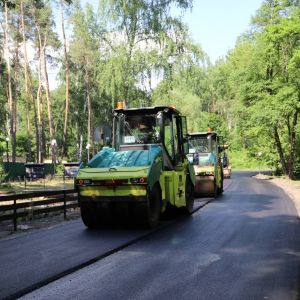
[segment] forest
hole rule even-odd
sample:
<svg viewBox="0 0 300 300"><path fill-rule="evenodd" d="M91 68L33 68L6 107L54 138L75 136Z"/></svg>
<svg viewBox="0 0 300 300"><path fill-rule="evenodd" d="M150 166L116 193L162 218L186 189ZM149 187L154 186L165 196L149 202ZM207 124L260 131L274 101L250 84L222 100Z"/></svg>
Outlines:
<svg viewBox="0 0 300 300"><path fill-rule="evenodd" d="M223 136L229 145L232 157L239 157L242 161L257 162L293 179L300 177L300 4L298 0L265 0L249 22L248 30L239 37L234 48L213 64L200 45L193 41L182 18L185 12L193 8L193 0L99 0L98 8L75 0L0 0L0 161L5 160L8 150L12 163L21 157L27 162L62 161L74 161L83 160L111 142L103 136L103 128L111 127L113 111L118 101L124 101L128 107L163 105L174 105L187 117L189 131L206 131L208 126Z"/></svg>

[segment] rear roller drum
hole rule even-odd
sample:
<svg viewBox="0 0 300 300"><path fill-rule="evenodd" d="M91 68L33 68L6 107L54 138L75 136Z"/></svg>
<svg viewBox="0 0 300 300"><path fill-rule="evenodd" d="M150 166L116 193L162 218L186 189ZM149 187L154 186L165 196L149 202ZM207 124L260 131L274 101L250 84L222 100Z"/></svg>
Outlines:
<svg viewBox="0 0 300 300"><path fill-rule="evenodd" d="M80 208L82 220L86 227L93 229L99 228L100 224L98 216L97 211L96 203L90 203L82 202L80 206Z"/></svg>
<svg viewBox="0 0 300 300"><path fill-rule="evenodd" d="M126 203L114 203L113 208L113 219L114 223L119 224L126 225L131 222L130 217L130 207L129 203L125 202Z"/></svg>
<svg viewBox="0 0 300 300"><path fill-rule="evenodd" d="M81 215L83 222L88 228L92 229L96 229L110 225L112 221L111 212L111 208L109 203L99 203L83 202L82 201L80 211L81 209Z"/></svg>
<svg viewBox="0 0 300 300"><path fill-rule="evenodd" d="M214 178L207 178L199 176L196 176L196 186L195 193L196 197L217 197L217 187L216 182Z"/></svg>

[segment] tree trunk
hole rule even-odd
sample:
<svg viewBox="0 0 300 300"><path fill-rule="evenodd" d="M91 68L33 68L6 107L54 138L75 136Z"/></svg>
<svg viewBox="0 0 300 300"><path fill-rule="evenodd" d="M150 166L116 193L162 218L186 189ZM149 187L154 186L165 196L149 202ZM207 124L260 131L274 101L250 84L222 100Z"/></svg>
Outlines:
<svg viewBox="0 0 300 300"><path fill-rule="evenodd" d="M93 147L93 142L92 142L91 138L92 136L91 131L92 133L92 108L90 94L90 83L88 71L87 66L85 69L85 77L86 93L86 97L88 112L88 117L87 140L87 144L88 144ZM88 152L90 152L90 149L88 149ZM93 148L92 147L92 152L93 150ZM87 64L88 66L88 63Z"/></svg>
<svg viewBox="0 0 300 300"><path fill-rule="evenodd" d="M11 69L10 62L10 58L8 34L8 10L7 3L6 1L4 2L5 8L5 28L4 33L5 43L4 54L7 67L7 80L8 88L7 92L8 100L8 116L9 132L12 132L13 114L13 104L12 83Z"/></svg>
<svg viewBox="0 0 300 300"><path fill-rule="evenodd" d="M43 52L41 38L39 28L37 24L36 25L39 41L39 46L38 51L39 51L38 72L38 86L37 97L36 102L37 100L37 105L38 127L38 133L39 139L37 142L38 147L37 148L37 159L38 163L42 163L44 158L44 143L43 120L42 99L42 74L41 76L42 68L42 58Z"/></svg>
<svg viewBox="0 0 300 300"><path fill-rule="evenodd" d="M124 100L127 107L129 99L129 85L128 78L130 78L130 74L132 59L132 55L135 42L137 27L137 17L135 14L133 21L132 28L126 30L127 34L128 42L129 42L129 46L126 64L125 79L124 84L125 82L124 89Z"/></svg>
<svg viewBox="0 0 300 300"><path fill-rule="evenodd" d="M16 144L17 120L17 92L18 94L17 88L17 84L19 69L19 42L20 41L16 40L15 52L14 57L14 75L13 96L12 109L11 128L10 126L11 134L12 155L12 162L16 162ZM17 30L19 31L19 22L18 20Z"/></svg>
<svg viewBox="0 0 300 300"><path fill-rule="evenodd" d="M69 104L69 68L68 61L67 44L65 32L64 21L64 17L63 8L64 8L63 4L63 0L60 0L61 12L61 18L62 32L64 44L64 48L65 68L65 78L66 82L65 99L65 111L64 128L63 137L62 150L61 152L63 156L66 155L67 149L67 128L68 124Z"/></svg>
<svg viewBox="0 0 300 300"><path fill-rule="evenodd" d="M40 136L40 140L41 158L41 163L45 162L44 161L45 156L46 152L45 133L45 125L44 116L43 103L43 99L42 94L41 92L40 103L41 115Z"/></svg>
<svg viewBox="0 0 300 300"><path fill-rule="evenodd" d="M25 31L24 12L24 1L22 0L20 4L21 14L22 36L23 41L24 61L24 68L25 90L26 95L25 99L26 103L25 102L26 114L26 124L28 140L28 157L29 161L32 161L31 131L30 120L29 112L30 110L30 99L31 99L34 106L35 120L36 122L36 111L34 101L34 97L32 92L31 79L29 79L29 75L30 76L28 71L29 67L28 60L27 47L27 43L25 35Z"/></svg>
<svg viewBox="0 0 300 300"><path fill-rule="evenodd" d="M48 122L50 137L51 152L52 162L55 166L56 160L56 144L54 128L53 122L52 107L52 103L50 91L49 86L46 57L46 43L47 41L45 37L43 48L43 67L45 83L46 97L47 101L48 117Z"/></svg>
<svg viewBox="0 0 300 300"><path fill-rule="evenodd" d="M87 138L87 142L90 143L91 133L91 103L90 98L89 81L88 72L86 69L86 97L87 101L88 115L88 129Z"/></svg>
<svg viewBox="0 0 300 300"><path fill-rule="evenodd" d="M296 127L298 119L298 111L297 109L294 113L291 127L289 129L289 143L288 147L289 151L288 166L288 175L290 179L294 179L294 166L295 156L296 138Z"/></svg>
<svg viewBox="0 0 300 300"><path fill-rule="evenodd" d="M36 100L37 108L37 129L38 133L37 134L38 140L36 141L37 149L37 162L40 163L43 161L43 157L42 153L43 145L41 135L42 137L41 126L41 107L42 87L40 81L39 83ZM39 76L40 78L40 73Z"/></svg>
<svg viewBox="0 0 300 300"><path fill-rule="evenodd" d="M278 130L277 126L274 126L274 135L275 143L279 157L281 165L282 165L283 170L286 176L287 175L289 174L287 164L285 160L283 151L280 139L278 132Z"/></svg>

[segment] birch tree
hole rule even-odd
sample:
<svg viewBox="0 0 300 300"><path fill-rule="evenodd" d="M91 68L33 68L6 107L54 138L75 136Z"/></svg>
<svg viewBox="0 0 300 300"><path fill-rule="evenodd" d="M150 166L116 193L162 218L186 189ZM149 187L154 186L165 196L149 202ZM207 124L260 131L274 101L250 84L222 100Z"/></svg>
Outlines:
<svg viewBox="0 0 300 300"><path fill-rule="evenodd" d="M120 54L124 57L124 61L121 66L122 80L123 84L119 87L122 89L122 98L127 104L130 100L130 91L135 90L134 86L136 83L137 74L134 73L133 58L136 50L140 49L147 50L147 45L151 47L155 45L163 51L166 45L166 41L170 42L173 38L176 39L177 28L182 29L182 24L179 18L172 17L170 13L171 6L174 6L184 10L192 7L192 1L186 0L175 0L163 1L159 0L153 1L146 0L132 1L119 0L115 1L109 0L101 0L100 5L101 17L106 25L106 30L111 36L108 40L114 38L117 44L119 44Z"/></svg>
<svg viewBox="0 0 300 300"><path fill-rule="evenodd" d="M58 49L59 45L57 35L53 30L54 26L53 18L51 8L49 2L42 2L32 8L32 16L34 21L35 31L35 44L38 50L38 80L39 84L37 94L37 100L38 123L40 140L39 141L39 150L38 161L42 163L45 150L45 140L43 104L43 98L42 100L43 91L45 91L47 103L47 110L49 134L49 144L54 140L56 140L56 134L54 128L54 124L52 112L52 102L49 84L47 65L47 56L48 58L47 48ZM56 159L56 152L55 147L51 147L52 158L55 162Z"/></svg>

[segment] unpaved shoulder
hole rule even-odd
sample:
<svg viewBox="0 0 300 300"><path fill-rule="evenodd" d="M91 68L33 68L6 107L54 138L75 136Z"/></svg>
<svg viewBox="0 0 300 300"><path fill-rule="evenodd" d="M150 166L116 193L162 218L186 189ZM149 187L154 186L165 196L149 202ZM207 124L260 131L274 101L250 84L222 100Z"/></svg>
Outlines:
<svg viewBox="0 0 300 300"><path fill-rule="evenodd" d="M297 211L299 219L300 217L300 181L292 181L288 179L275 177L265 175L261 174L259 174L255 176L255 178L264 180L268 180L285 191L293 201Z"/></svg>

